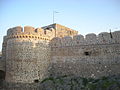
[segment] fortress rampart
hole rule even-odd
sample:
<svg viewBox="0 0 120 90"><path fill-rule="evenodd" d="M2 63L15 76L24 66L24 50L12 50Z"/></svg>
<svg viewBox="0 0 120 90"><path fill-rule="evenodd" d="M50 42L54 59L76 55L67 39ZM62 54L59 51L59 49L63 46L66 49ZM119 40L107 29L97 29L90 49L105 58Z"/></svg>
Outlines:
<svg viewBox="0 0 120 90"><path fill-rule="evenodd" d="M9 83L32 83L36 82L41 81L45 78L51 75L55 76L68 75L87 77L100 78L98 77L104 76L115 75L120 74L120 69L119 71L120 65L120 31L110 32L111 33L103 32L97 35L92 33L85 36L76 34L78 33L78 32L60 25L51 25L44 27L40 28L36 28L36 29L30 26L25 26L24 28L20 27L20 26L8 29L7 34L4 38L3 42L2 53L2 57L0 61L0 70L4 71L6 73L5 77L5 81Z"/></svg>
<svg viewBox="0 0 120 90"><path fill-rule="evenodd" d="M88 34L84 37L83 35L77 35L72 37L68 36L62 38L56 37L52 39L50 43L51 45L51 47L57 47L70 46L85 45L94 45L109 44L119 44L120 42L120 31L116 31L111 33L103 32L97 35L95 34Z"/></svg>
<svg viewBox="0 0 120 90"><path fill-rule="evenodd" d="M106 33L108 32L103 32L97 35L95 34L88 34L84 37L83 35L77 35L72 37L68 36L62 38L56 37L52 39L50 43L51 49L51 55L52 65L51 63L52 70L51 70L53 75L57 76L66 75L72 75L84 77L92 77L97 78L103 76L107 76L111 75L120 74L120 69L119 71L120 65L120 31L114 31L116 32Z"/></svg>

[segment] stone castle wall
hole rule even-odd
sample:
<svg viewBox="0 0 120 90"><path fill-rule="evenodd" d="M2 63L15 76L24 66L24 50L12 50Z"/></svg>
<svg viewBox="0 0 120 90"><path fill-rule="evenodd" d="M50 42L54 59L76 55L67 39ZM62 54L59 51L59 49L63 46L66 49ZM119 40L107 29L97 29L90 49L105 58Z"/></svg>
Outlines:
<svg viewBox="0 0 120 90"><path fill-rule="evenodd" d="M4 37L3 44L2 53L2 57L0 61L0 70L4 71L6 72L5 81L10 84L8 86L13 87L10 83L34 83L42 80L50 75L57 76L65 75L69 75L87 77L92 77L97 78L103 76L107 76L111 75L120 74L120 69L119 71L120 65L120 31L116 31L111 33L104 32L97 35L95 34L88 34L84 37L83 35L77 35L78 32L60 25L56 24L54 27L50 28L46 27L42 28L38 28L36 29L32 27L28 26L26 26L23 28L19 26L18 27L10 28L7 32L7 36ZM59 37L54 37L56 32L56 35Z"/></svg>
<svg viewBox="0 0 120 90"><path fill-rule="evenodd" d="M0 69L6 72L5 79L6 82L15 83L32 83L40 81L47 77L49 74L48 69L50 64L49 63L51 58L50 55L51 54L50 51L49 41L54 37L55 37L55 33L59 31L60 30L56 30L56 28L35 28L30 26L26 26L23 28L20 26L16 26L18 27L15 27L8 29L7 34L4 38L3 42L2 55L1 65ZM67 30L64 27L64 33L70 33L65 31ZM58 24L57 26L59 26ZM63 27L62 25L61 27Z"/></svg>
<svg viewBox="0 0 120 90"><path fill-rule="evenodd" d="M53 24L46 27L38 28L34 28L29 26L25 26L24 28L20 27L20 26L8 29L7 34L8 35L4 37L2 51L2 58L0 58L0 70L4 74L5 78L6 90L19 90L17 89L24 90L26 87L26 90L36 90L41 88L41 86L35 86L37 85L35 82L42 81L43 79L48 77L52 75L53 76L71 75L73 76L90 77L97 78L103 76L116 75L120 74L120 69L119 71L120 65L120 31L116 31L111 33L104 32L97 35L92 33L88 34L84 37L83 35L77 35L78 32L76 31L61 25L57 24ZM55 37L55 33L56 35L58 37ZM36 85L30 85L32 84L36 84ZM6 72L6 76L5 74L4 72Z"/></svg>
<svg viewBox="0 0 120 90"><path fill-rule="evenodd" d="M56 76L67 75L72 75L86 77L92 77L97 78L103 76L107 76L111 75L120 74L120 69L119 71L120 65L120 31L115 31L117 32L109 33L100 33L98 36L94 34L87 34L85 38L81 35L78 35L73 37L55 38L52 39L50 44L51 46L51 56L52 60L51 67L51 73Z"/></svg>
<svg viewBox="0 0 120 90"><path fill-rule="evenodd" d="M47 71L48 69L50 58L50 51L49 42L50 38L43 34L43 36L42 36L39 34L44 32L42 31L39 32L40 29L37 29L37 31L32 27L28 27L24 27L24 31L23 32L21 27L16 27L8 30L7 35L6 55L6 76L5 78L6 82L23 83L32 83L36 81L42 80L47 77L48 73Z"/></svg>

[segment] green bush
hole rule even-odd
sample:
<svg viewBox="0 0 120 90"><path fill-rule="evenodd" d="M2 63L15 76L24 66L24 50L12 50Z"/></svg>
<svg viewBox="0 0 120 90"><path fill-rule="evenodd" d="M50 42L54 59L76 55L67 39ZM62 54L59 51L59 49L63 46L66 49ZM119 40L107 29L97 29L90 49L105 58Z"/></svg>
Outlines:
<svg viewBox="0 0 120 90"><path fill-rule="evenodd" d="M52 90L99 90L97 89L102 90L112 90L112 88L115 90L120 90L120 77L113 76L109 77L102 77L98 79L88 78L76 77L72 76L68 76L64 75L66 76L52 77L44 79L41 83L46 83L47 81L51 81L53 83L54 87L54 89ZM66 87L68 88L65 88Z"/></svg>

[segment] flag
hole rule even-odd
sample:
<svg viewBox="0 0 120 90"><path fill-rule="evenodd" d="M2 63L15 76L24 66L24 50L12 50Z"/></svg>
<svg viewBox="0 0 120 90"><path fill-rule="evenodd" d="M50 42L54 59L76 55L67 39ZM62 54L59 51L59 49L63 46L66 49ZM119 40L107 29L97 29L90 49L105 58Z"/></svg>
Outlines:
<svg viewBox="0 0 120 90"><path fill-rule="evenodd" d="M110 37L113 38L111 31L111 28L110 31Z"/></svg>
<svg viewBox="0 0 120 90"><path fill-rule="evenodd" d="M60 12L54 11L54 13L58 13Z"/></svg>

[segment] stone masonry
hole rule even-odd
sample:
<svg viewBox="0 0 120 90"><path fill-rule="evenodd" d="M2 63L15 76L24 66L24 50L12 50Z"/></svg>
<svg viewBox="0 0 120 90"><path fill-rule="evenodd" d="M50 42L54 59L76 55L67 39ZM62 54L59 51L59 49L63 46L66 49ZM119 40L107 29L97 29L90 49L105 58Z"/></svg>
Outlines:
<svg viewBox="0 0 120 90"><path fill-rule="evenodd" d="M120 74L120 69L119 71L120 65L120 31L116 31L111 33L104 32L97 35L92 33L88 34L84 37L83 35L78 35L78 32L76 31L61 25L57 24L53 24L40 28L34 28L30 26L25 26L24 28L20 27L20 26L8 29L7 34L4 38L2 52L2 56L0 59L0 71L6 72L5 73L5 82L8 83L34 83L42 80L47 77L51 76L71 75L75 76L88 77L98 78L102 76L104 76L115 75Z"/></svg>

